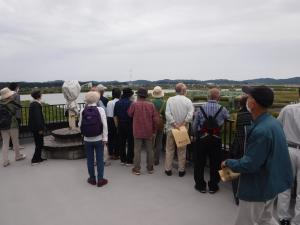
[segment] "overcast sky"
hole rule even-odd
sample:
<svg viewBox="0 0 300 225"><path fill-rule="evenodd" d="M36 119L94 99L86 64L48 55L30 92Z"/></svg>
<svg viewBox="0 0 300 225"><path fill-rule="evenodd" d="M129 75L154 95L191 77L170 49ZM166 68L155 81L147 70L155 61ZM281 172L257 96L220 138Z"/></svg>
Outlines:
<svg viewBox="0 0 300 225"><path fill-rule="evenodd" d="M287 78L300 75L300 0L150 0L0 0L0 81L43 81L61 79L96 80L100 81L117 80L121 81L143 79L151 80L166 79L196 79L203 80L220 78L242 80L262 77Z"/></svg>

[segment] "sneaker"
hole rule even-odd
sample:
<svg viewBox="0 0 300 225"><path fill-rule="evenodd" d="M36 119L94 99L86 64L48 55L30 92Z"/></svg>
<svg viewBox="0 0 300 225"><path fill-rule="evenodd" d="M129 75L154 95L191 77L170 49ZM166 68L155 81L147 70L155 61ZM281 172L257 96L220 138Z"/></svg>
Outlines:
<svg viewBox="0 0 300 225"><path fill-rule="evenodd" d="M42 163L42 162L47 160L48 159L40 158L39 160L31 161L31 165L34 166L39 164Z"/></svg>
<svg viewBox="0 0 300 225"><path fill-rule="evenodd" d="M38 161L34 162L31 162L31 165L34 166L39 164L43 161Z"/></svg>
<svg viewBox="0 0 300 225"><path fill-rule="evenodd" d="M140 175L140 173L141 175L140 170L133 168L132 171L132 173L136 175Z"/></svg>
<svg viewBox="0 0 300 225"><path fill-rule="evenodd" d="M96 185L96 179L94 178L88 178L87 182L92 185Z"/></svg>
<svg viewBox="0 0 300 225"><path fill-rule="evenodd" d="M101 187L107 184L108 182L108 180L103 178L99 180L98 179L97 186L100 187Z"/></svg>
<svg viewBox="0 0 300 225"><path fill-rule="evenodd" d="M284 220L280 220L280 225L290 225L290 221L288 220L282 219Z"/></svg>
<svg viewBox="0 0 300 225"><path fill-rule="evenodd" d="M170 170L165 170L165 174L168 176L172 176L172 171Z"/></svg>
<svg viewBox="0 0 300 225"><path fill-rule="evenodd" d="M149 168L147 168L147 170L149 174L153 174L154 173L154 169L153 166Z"/></svg>
<svg viewBox="0 0 300 225"><path fill-rule="evenodd" d="M24 160L26 157L26 155L24 154L19 154L21 155L17 156L15 160L18 161Z"/></svg>
<svg viewBox="0 0 300 225"><path fill-rule="evenodd" d="M124 166L127 164L124 162L120 162L121 165Z"/></svg>
<svg viewBox="0 0 300 225"><path fill-rule="evenodd" d="M186 173L185 171L179 171L179 177L184 177Z"/></svg>
<svg viewBox="0 0 300 225"><path fill-rule="evenodd" d="M126 166L129 167L133 166L133 163L126 163Z"/></svg>
<svg viewBox="0 0 300 225"><path fill-rule="evenodd" d="M195 187L195 189L201 193L206 193L207 192L206 187L198 187L197 185L193 186Z"/></svg>
<svg viewBox="0 0 300 225"><path fill-rule="evenodd" d="M211 194L215 194L218 190L219 192L219 187L215 188L212 189L211 187L209 190L210 195Z"/></svg>
<svg viewBox="0 0 300 225"><path fill-rule="evenodd" d="M3 167L6 167L10 165L10 163L11 162L7 161L3 163Z"/></svg>
<svg viewBox="0 0 300 225"><path fill-rule="evenodd" d="M105 163L104 161L104 166L106 166L106 167L111 165L111 162L110 161L106 161Z"/></svg>

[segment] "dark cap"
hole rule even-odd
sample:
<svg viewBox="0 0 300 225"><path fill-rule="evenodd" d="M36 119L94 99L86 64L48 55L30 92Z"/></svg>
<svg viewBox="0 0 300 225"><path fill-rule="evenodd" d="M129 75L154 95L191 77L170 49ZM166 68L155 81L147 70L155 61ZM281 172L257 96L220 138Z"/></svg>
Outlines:
<svg viewBox="0 0 300 225"><path fill-rule="evenodd" d="M131 97L134 93L131 88L127 87L123 89L123 97Z"/></svg>
<svg viewBox="0 0 300 225"><path fill-rule="evenodd" d="M254 98L257 103L262 106L266 108L272 106L274 98L274 94L271 88L270 88L266 86L255 86L257 87L244 86L243 88L242 86L242 91L247 94Z"/></svg>
<svg viewBox="0 0 300 225"><path fill-rule="evenodd" d="M137 92L135 93L139 96L137 97L147 98L148 96L148 91L144 88L139 88Z"/></svg>

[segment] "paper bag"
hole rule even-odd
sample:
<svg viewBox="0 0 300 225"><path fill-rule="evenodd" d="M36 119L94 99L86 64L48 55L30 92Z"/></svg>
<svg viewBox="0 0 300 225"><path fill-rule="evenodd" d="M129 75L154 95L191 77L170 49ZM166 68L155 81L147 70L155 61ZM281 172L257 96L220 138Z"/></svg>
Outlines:
<svg viewBox="0 0 300 225"><path fill-rule="evenodd" d="M219 174L221 178L221 179L223 182L230 181L231 181L238 178L240 175L240 173L236 173L231 170L230 168L226 167L221 170L219 170Z"/></svg>
<svg viewBox="0 0 300 225"><path fill-rule="evenodd" d="M172 133L174 137L176 144L177 148L180 148L185 146L191 143L187 130L185 126L182 126L178 129L172 129Z"/></svg>

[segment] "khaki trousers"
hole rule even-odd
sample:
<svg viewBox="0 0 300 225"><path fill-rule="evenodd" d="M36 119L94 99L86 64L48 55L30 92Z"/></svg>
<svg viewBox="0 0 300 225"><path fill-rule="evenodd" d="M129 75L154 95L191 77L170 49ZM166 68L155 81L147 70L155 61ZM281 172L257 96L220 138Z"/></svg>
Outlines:
<svg viewBox="0 0 300 225"><path fill-rule="evenodd" d="M235 225L279 225L279 224L275 219L273 216L274 199L264 202L251 202L240 200L239 203L238 215L236 220Z"/></svg>
<svg viewBox="0 0 300 225"><path fill-rule="evenodd" d="M172 170L172 164L176 147L176 144L173 135L171 131L167 131L166 147L165 166L165 170L168 171ZM185 171L186 157L186 146L179 148L177 148L178 164L178 170L182 172Z"/></svg>
<svg viewBox="0 0 300 225"><path fill-rule="evenodd" d="M147 155L147 168L148 170L152 170L153 168L154 154L152 144L152 138L148 139L146 139L134 138L134 167L136 170L140 170L141 166L140 167L141 161L141 152L143 144L144 144L146 149Z"/></svg>
<svg viewBox="0 0 300 225"><path fill-rule="evenodd" d="M3 163L5 163L9 161L8 158L8 152L10 137L11 139L13 144L13 148L15 152L15 156L16 160L20 155L19 146L19 132L18 128L11 128L13 129L5 130L1 130L1 134L3 142L2 149L3 159Z"/></svg>

